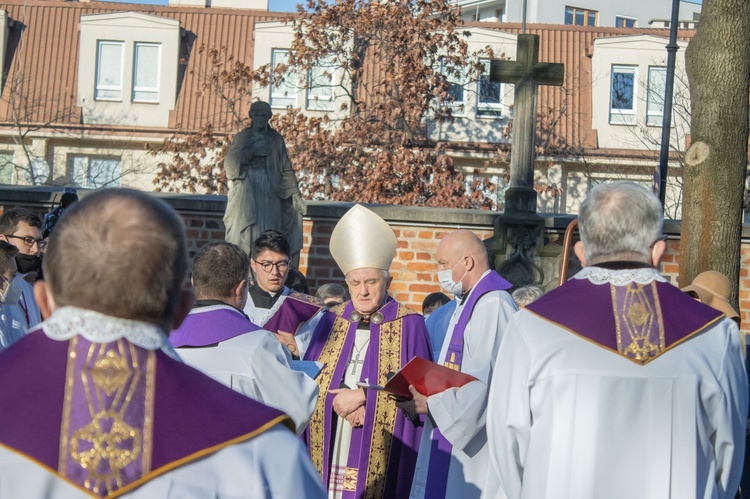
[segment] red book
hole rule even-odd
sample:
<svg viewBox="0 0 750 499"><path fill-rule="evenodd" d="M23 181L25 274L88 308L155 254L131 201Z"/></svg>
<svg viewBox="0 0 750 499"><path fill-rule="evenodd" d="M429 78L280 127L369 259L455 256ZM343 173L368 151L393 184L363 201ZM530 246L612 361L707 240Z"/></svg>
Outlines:
<svg viewBox="0 0 750 499"><path fill-rule="evenodd" d="M421 394L429 396L439 393L449 388L457 388L477 379L471 375L445 367L420 357L416 357L411 360L401 369L383 386L357 384L367 388L385 391L407 399L412 399L411 393L408 388L412 384Z"/></svg>

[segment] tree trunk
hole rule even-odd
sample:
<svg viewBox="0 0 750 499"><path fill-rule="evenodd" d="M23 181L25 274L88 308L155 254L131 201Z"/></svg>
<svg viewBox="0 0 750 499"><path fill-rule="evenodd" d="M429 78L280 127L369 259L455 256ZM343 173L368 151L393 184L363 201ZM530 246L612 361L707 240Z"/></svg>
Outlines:
<svg viewBox="0 0 750 499"><path fill-rule="evenodd" d="M727 275L732 285L732 305L737 308L740 259L740 243L744 188L748 155L748 83L750 79L750 0L704 0L697 31L686 51L686 68L692 100L691 146L686 154L684 172L684 196L682 214L682 238L680 260L680 286L688 285L696 275L707 270L716 270Z"/></svg>

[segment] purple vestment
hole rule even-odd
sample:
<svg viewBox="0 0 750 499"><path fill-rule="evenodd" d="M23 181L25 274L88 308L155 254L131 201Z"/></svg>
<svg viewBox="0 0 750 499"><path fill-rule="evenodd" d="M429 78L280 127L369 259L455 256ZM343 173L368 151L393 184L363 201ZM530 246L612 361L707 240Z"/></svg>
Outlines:
<svg viewBox="0 0 750 499"><path fill-rule="evenodd" d="M409 496L422 429L415 426L395 405L395 401L386 394L370 389L366 396L364 427L353 429L344 485L344 498L400 498ZM333 308L321 320L322 326L316 329L304 359L321 361L326 363L317 379L320 389L318 402L305 435L305 440L313 462L321 473L324 482L328 487L331 454L334 442L336 416L332 407L334 395L327 392L340 387L352 352L358 323L348 320L354 309L351 301ZM379 324L370 323L370 340L365 358L360 381L367 379L370 383L384 385L390 374L396 372L415 356L431 359L429 341L422 316L390 299L380 310L385 319Z"/></svg>
<svg viewBox="0 0 750 499"><path fill-rule="evenodd" d="M625 285L615 285L610 283L596 284L584 278L574 278L525 307L531 312L569 331L643 366L668 350L707 328L723 317L722 313L695 300L669 283L657 280L647 283L631 282ZM585 304L586 313L581 313L581 304Z"/></svg>
<svg viewBox="0 0 750 499"><path fill-rule="evenodd" d="M292 334L296 334L301 324L305 323L311 319L323 308L323 304L315 297L300 293L292 292L283 298L283 302L280 307L273 316L268 319L262 326L265 329L272 332L284 332Z"/></svg>
<svg viewBox="0 0 750 499"><path fill-rule="evenodd" d="M175 348L186 347L201 347L216 344L246 333L262 329L250 321L238 310L228 305L217 305L192 309L179 328L169 335L169 341Z"/></svg>
<svg viewBox="0 0 750 499"><path fill-rule="evenodd" d="M160 351L141 348L124 338L106 343L93 343L78 335L64 341L53 340L39 329L24 337L11 348L0 354L0 406L7 409L0 412L0 443L27 457L90 494L106 497L131 490L162 474L233 444L248 440L279 423L291 424L284 414L237 393Z"/></svg>

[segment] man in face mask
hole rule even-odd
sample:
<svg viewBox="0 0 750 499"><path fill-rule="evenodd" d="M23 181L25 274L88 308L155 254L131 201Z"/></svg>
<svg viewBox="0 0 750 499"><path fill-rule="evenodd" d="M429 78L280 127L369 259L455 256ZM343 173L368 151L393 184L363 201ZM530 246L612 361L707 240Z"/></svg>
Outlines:
<svg viewBox="0 0 750 499"><path fill-rule="evenodd" d="M437 250L438 278L443 288L457 297L455 310L450 319L446 335L436 359L437 363L472 375L478 379L459 388L451 388L427 398L410 386L414 399L397 404L409 413L429 414L422 434L417 463L410 497L424 498L441 497L480 497L489 460L485 427L485 415L489 385L496 355L508 320L517 309L507 290L512 286L490 268L486 249L480 239L468 230L457 230L446 235L439 244Z"/></svg>
<svg viewBox="0 0 750 499"><path fill-rule="evenodd" d="M41 254L47 244L42 238L41 228L42 224L41 220L36 214L21 208L16 208L6 211L0 218L0 241L4 241L18 249L15 258L17 272L12 280L13 286L20 288L21 294L13 305L5 300L0 308L0 321L8 326L4 331L3 348L7 347L25 334L28 329L38 324L41 320L41 315L33 294L33 288L24 278L28 276L32 278L40 268Z"/></svg>

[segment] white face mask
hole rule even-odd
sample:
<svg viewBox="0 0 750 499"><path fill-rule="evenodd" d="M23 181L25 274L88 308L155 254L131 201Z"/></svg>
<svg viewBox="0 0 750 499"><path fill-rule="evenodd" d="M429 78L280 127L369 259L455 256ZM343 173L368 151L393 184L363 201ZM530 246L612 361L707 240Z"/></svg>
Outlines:
<svg viewBox="0 0 750 499"><path fill-rule="evenodd" d="M463 286L461 282L467 272L466 270L458 282L452 281L452 272L465 258L461 258L454 266L452 269L440 271L437 273L438 279L443 289L452 294L460 296L463 294Z"/></svg>
<svg viewBox="0 0 750 499"><path fill-rule="evenodd" d="M6 280L6 285L4 289L0 291L0 304L5 305L13 305L17 304L22 294L22 289L20 285L14 280L9 283L8 284Z"/></svg>

